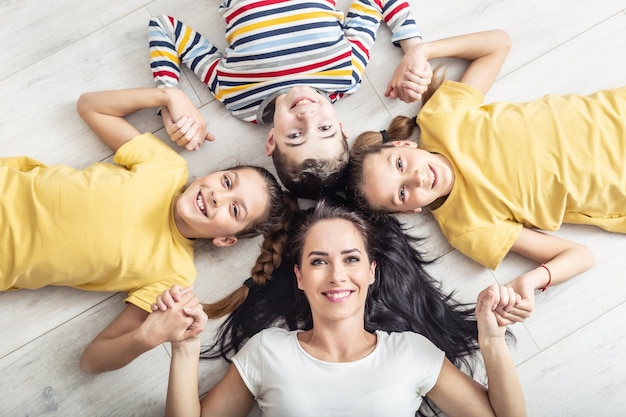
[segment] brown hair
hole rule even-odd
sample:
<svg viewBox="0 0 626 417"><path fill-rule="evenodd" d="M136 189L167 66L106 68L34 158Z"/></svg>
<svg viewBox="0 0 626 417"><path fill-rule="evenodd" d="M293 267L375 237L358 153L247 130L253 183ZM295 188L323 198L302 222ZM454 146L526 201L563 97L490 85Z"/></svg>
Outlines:
<svg viewBox="0 0 626 417"><path fill-rule="evenodd" d="M273 272L281 263L286 249L286 243L288 236L288 231L291 226L292 221L298 211L298 207L297 200L290 195L286 193L283 196L281 204L276 205L281 207L280 223L275 223L274 227L264 233L264 240L261 246L261 253L251 271L251 278L253 281L253 285L261 286L265 284L266 280L270 279ZM242 304L248 296L250 289L249 284L245 283L229 295L213 303L207 304L203 304L203 309L209 318L218 318L229 314Z"/></svg>
<svg viewBox="0 0 626 417"><path fill-rule="evenodd" d="M281 151L277 145L272 154L272 158L277 174L284 186L298 198L312 199L316 199L333 192L338 188L341 182L344 171L348 163L349 149L347 139L343 137L342 142L343 146L343 150L333 158L329 159L317 159L309 158L299 163L290 160Z"/></svg>
<svg viewBox="0 0 626 417"><path fill-rule="evenodd" d="M346 197L354 203L358 208L375 212L377 210L369 206L363 189L364 181L364 165L365 161L369 155L378 154L384 149L393 146L388 142L408 140L411 136L415 127L417 126L417 116L411 118L399 115L394 118L387 129L383 131L367 131L360 134L355 141L350 150L350 157L348 165L345 170L345 174L344 178ZM422 106L428 101L439 87L445 78L445 73L440 65L433 72L433 77L432 82L428 87L427 91L422 94Z"/></svg>

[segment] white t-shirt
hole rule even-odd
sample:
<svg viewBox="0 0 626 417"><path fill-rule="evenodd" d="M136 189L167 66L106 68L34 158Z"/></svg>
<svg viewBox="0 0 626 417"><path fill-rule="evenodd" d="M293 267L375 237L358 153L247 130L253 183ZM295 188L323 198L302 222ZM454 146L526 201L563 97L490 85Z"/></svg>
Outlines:
<svg viewBox="0 0 626 417"><path fill-rule="evenodd" d="M423 336L412 332L392 333L377 331L377 345L372 353L357 361L342 363L327 362L316 359L304 351L297 340L297 331L290 332L280 328L269 328L253 336L233 358L233 362L263 413L267 417L339 416L414 417L424 397L436 383L445 354Z"/></svg>

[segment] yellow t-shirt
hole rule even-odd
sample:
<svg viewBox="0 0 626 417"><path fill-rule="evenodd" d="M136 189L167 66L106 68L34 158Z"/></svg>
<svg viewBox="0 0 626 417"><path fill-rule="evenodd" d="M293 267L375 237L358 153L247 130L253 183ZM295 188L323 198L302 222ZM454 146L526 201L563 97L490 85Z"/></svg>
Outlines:
<svg viewBox="0 0 626 417"><path fill-rule="evenodd" d="M610 231L626 233L626 171L624 167L626 152L626 88L602 91L590 96L571 95L563 96L551 95L526 103L495 103L483 105L484 97L479 91L465 84L446 80L419 113L417 121L421 129L420 148L446 156L452 163L455 175L455 184L445 203L432 212L449 243L467 256L492 269L496 268L516 240L522 227L556 230L563 223L592 224Z"/></svg>
<svg viewBox="0 0 626 417"><path fill-rule="evenodd" d="M196 276L193 254L193 242L179 234L173 218L172 202L185 186L188 176L186 161L154 135L145 133L124 144L115 155L116 164L98 163L80 171L66 166L46 166L27 157L0 158L0 188L3 194L0 203L0 290L27 288L34 289L49 285L66 286L95 291L127 291L127 301L147 311L158 294L176 283L185 287L192 284Z"/></svg>

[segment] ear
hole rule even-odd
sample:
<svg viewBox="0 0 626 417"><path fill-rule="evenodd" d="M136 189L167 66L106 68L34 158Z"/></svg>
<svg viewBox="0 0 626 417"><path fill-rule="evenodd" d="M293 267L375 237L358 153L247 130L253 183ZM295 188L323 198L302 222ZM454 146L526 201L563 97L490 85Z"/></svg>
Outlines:
<svg viewBox="0 0 626 417"><path fill-rule="evenodd" d="M419 213L423 210L422 209L421 207L418 207L411 210L402 211L401 213L404 214L410 214Z"/></svg>
<svg viewBox="0 0 626 417"><path fill-rule="evenodd" d="M273 133L274 133L274 128L271 128L269 132L266 141L266 145L265 149L266 153L267 156L271 156L273 153L276 146Z"/></svg>
<svg viewBox="0 0 626 417"><path fill-rule="evenodd" d="M294 265L294 272L296 276L298 287L298 289L303 290L302 285L302 276L300 271L298 265Z"/></svg>
<svg viewBox="0 0 626 417"><path fill-rule="evenodd" d="M404 140L402 141L391 141L391 143L393 146L402 147L417 148L417 143L413 141L408 140Z"/></svg>
<svg viewBox="0 0 626 417"><path fill-rule="evenodd" d="M212 242L215 246L220 247L226 247L231 246L237 243L238 240L237 237L231 236L230 237L214 238Z"/></svg>
<svg viewBox="0 0 626 417"><path fill-rule="evenodd" d="M372 261L370 265L370 281L369 283L370 285L374 283L375 281L375 275L376 265L376 261Z"/></svg>
<svg viewBox="0 0 626 417"><path fill-rule="evenodd" d="M339 124L341 132L342 132L343 136L347 142L348 138L349 140L349 136L348 136L344 127L343 123L340 122Z"/></svg>

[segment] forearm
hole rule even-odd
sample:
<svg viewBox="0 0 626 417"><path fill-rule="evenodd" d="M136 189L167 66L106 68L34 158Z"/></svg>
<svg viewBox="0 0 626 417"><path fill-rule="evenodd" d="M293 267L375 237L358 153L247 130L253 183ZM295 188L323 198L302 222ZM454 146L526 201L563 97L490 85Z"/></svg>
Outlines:
<svg viewBox="0 0 626 417"><path fill-rule="evenodd" d="M514 364L504 337L493 339L479 337L479 343L481 352L483 356L488 378L488 398L495 415L500 417L505 416L509 417L526 416L526 409L523 392Z"/></svg>
<svg viewBox="0 0 626 417"><path fill-rule="evenodd" d="M479 32L456 36L428 42L424 42L425 53L428 59L443 58L457 58L472 61L491 54L496 50L503 50L507 52L510 48L510 40L506 32L499 30L491 30L489 31Z"/></svg>
<svg viewBox="0 0 626 417"><path fill-rule="evenodd" d="M140 329L136 329L118 337L110 338L99 336L86 348L81 357L80 362L80 368L84 371L90 373L98 373L122 368L139 356L155 347L162 342L153 340L143 335Z"/></svg>
<svg viewBox="0 0 626 417"><path fill-rule="evenodd" d="M167 89L153 88L136 88L132 89L125 89L84 93L80 97L77 106L79 114L94 112L119 117L123 117L142 109L154 107L159 107L167 105L168 95Z"/></svg>
<svg viewBox="0 0 626 417"><path fill-rule="evenodd" d="M200 416L201 412L198 389L198 366L200 350L200 340L196 340L177 344L172 342L172 357L170 367L169 381L167 395L165 416L170 417L193 416Z"/></svg>

